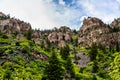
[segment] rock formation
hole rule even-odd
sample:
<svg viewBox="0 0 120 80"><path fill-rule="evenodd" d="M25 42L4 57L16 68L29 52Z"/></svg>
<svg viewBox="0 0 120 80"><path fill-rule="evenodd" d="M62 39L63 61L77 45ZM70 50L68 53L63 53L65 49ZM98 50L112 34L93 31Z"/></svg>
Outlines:
<svg viewBox="0 0 120 80"><path fill-rule="evenodd" d="M41 35L40 31L33 31L31 37L32 35L32 39L36 44L40 44L42 40L41 39Z"/></svg>
<svg viewBox="0 0 120 80"><path fill-rule="evenodd" d="M69 27L62 27L64 26L60 27L57 31L51 32L48 36L48 40L52 43L56 43L57 42L59 47L64 47L66 45L65 42L71 41L72 38L70 32L71 34L71 29L67 28Z"/></svg>
<svg viewBox="0 0 120 80"><path fill-rule="evenodd" d="M89 47L94 43L98 43L99 45L99 43L105 46L105 47L114 46L115 48L115 44L120 42L119 38L120 39L119 33L120 35L120 31L117 27L116 29L116 26L120 26L119 23L120 25L120 21L119 17L118 19L114 21L109 25L104 24L101 20L93 17L93 18L91 17L89 17L83 21L83 24L81 28L80 29L78 41L78 44L82 45L83 48L83 46L85 47Z"/></svg>
<svg viewBox="0 0 120 80"><path fill-rule="evenodd" d="M18 20L20 19L11 18L8 16L0 12L0 31L3 33L11 34L15 34L19 33L24 34L25 33L31 29L31 25L30 24L23 21Z"/></svg>
<svg viewBox="0 0 120 80"><path fill-rule="evenodd" d="M61 26L60 28L56 28L52 30L47 30L43 31L37 30L32 30L31 27L31 25L30 24L23 21L18 20L20 19L10 18L10 16L8 15L3 14L5 13L0 12L0 32L4 33L5 34L10 34L15 35L17 39L20 39L25 37L27 32L29 32L31 30L33 31L31 33L31 40L32 40L37 44L41 44L41 42L45 42L46 39L50 41L52 43L57 43L58 46L61 47L65 46L67 42L68 42L72 41L74 34L71 29L65 26ZM79 35L77 36L78 40L78 44L82 47L89 47L94 43L99 43L105 46L106 47L112 46L114 47L116 43L119 43L120 45L120 18L116 19L110 24L106 24L101 20L97 18L93 17L88 17L88 18L83 20L83 24L79 31Z"/></svg>

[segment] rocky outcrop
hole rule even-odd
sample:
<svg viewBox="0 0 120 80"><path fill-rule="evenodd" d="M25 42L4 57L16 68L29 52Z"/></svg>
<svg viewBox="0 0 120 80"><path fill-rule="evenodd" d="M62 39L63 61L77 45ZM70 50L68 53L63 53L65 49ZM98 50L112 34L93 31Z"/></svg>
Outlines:
<svg viewBox="0 0 120 80"><path fill-rule="evenodd" d="M89 18L83 20L83 24L80 30L81 33L83 34L88 31L92 29L94 29L98 27L98 26L101 27L105 26L105 25L100 19L96 18L92 17L94 18L90 17L87 17Z"/></svg>
<svg viewBox="0 0 120 80"><path fill-rule="evenodd" d="M71 41L72 37L71 38L70 30L68 28L62 27L58 30L53 32L51 32L48 36L48 40L52 43L58 43L59 48L60 47L64 47L66 44L66 42ZM58 31L58 32L57 33L57 31Z"/></svg>
<svg viewBox="0 0 120 80"><path fill-rule="evenodd" d="M66 42L71 41L72 37L71 36L71 29L65 26L61 26L59 29L55 28L54 31L53 30L50 34L49 32L48 39L51 43L58 43L58 46L61 47L65 46L66 44Z"/></svg>
<svg viewBox="0 0 120 80"><path fill-rule="evenodd" d="M58 37L57 32L53 32L48 35L48 39L49 41L54 43L58 41Z"/></svg>
<svg viewBox="0 0 120 80"><path fill-rule="evenodd" d="M26 23L22 21L12 18L9 19L1 20L0 21L0 30L4 33L16 33L16 32L20 33L24 33L30 30L31 29L31 25L28 23ZM9 31L8 32L8 30L9 30Z"/></svg>
<svg viewBox="0 0 120 80"><path fill-rule="evenodd" d="M0 12L0 31L3 33L11 34L15 34L19 33L24 34L25 33L31 29L31 25L30 24L23 21L18 20L20 19L11 18L8 16Z"/></svg>
<svg viewBox="0 0 120 80"><path fill-rule="evenodd" d="M73 62L77 64L78 66L82 68L87 66L87 65L90 61L90 60L89 56L85 53L81 52L77 52L75 55L75 59L73 59Z"/></svg>
<svg viewBox="0 0 120 80"><path fill-rule="evenodd" d="M40 60L44 61L48 60L48 57L41 53L36 51L34 51L32 52L33 56L37 59L41 59Z"/></svg>
<svg viewBox="0 0 120 80"><path fill-rule="evenodd" d="M119 23L120 25L120 20L119 18L111 23L110 26L105 24L99 19L93 17L93 18L91 17L89 17L83 21L83 24L81 28L80 29L78 41L78 45L79 44L83 47L89 47L94 43L98 43L99 45L99 43L105 46L105 47L114 46L116 46L114 45L118 42L120 42L119 38L120 39L119 33L120 35L120 31L117 27L116 29L116 26L120 26Z"/></svg>
<svg viewBox="0 0 120 80"><path fill-rule="evenodd" d="M93 17L88 17L88 18L83 20L83 24L79 31L78 37L76 32L76 35L70 28L65 26L61 26L60 28L56 28L52 30L38 31L40 30L31 30L31 26L30 24L23 21L18 20L20 19L10 18L10 16L8 15L3 14L5 13L0 12L0 32L4 33L5 34L10 34L14 35L17 39L22 39L28 36L28 32L33 31L29 34L31 38L36 44L41 44L41 42L43 42L47 43L44 41L48 40L52 43L55 43L56 46L56 43L59 47L63 47L64 46L69 42L73 40L74 43L74 35L77 36L78 42L81 46L82 47L89 47L94 43L99 43L107 47L112 46L114 47L116 43L119 43L120 45L120 18L114 20L110 25L106 25L103 21L97 18Z"/></svg>
<svg viewBox="0 0 120 80"><path fill-rule="evenodd" d="M68 33L66 33L64 37L65 39L65 41L71 41L71 39L72 39L70 34Z"/></svg>
<svg viewBox="0 0 120 80"><path fill-rule="evenodd" d="M61 26L58 30L61 32L65 33L66 32L71 32L71 29L70 28L65 26Z"/></svg>
<svg viewBox="0 0 120 80"><path fill-rule="evenodd" d="M117 27L120 27L120 18L116 19L110 24L111 29L112 28Z"/></svg>
<svg viewBox="0 0 120 80"><path fill-rule="evenodd" d="M42 42L41 38L41 34L40 31L33 31L32 34L32 39L36 44L40 44Z"/></svg>
<svg viewBox="0 0 120 80"><path fill-rule="evenodd" d="M11 17L9 15L5 15L4 13L0 12L0 20L9 19Z"/></svg>
<svg viewBox="0 0 120 80"><path fill-rule="evenodd" d="M0 12L0 17L6 17L6 15L4 13Z"/></svg>
<svg viewBox="0 0 120 80"><path fill-rule="evenodd" d="M65 47L66 46L66 42L63 40L59 41L59 42L58 46L61 47Z"/></svg>
<svg viewBox="0 0 120 80"><path fill-rule="evenodd" d="M18 34L16 37L16 39L21 40L19 39L24 39L25 38L23 34Z"/></svg>

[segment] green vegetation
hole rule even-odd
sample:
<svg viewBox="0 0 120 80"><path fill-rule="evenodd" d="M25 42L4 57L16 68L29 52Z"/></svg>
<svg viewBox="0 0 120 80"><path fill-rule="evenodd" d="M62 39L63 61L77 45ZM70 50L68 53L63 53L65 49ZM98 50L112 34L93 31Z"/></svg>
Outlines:
<svg viewBox="0 0 120 80"><path fill-rule="evenodd" d="M49 61L49 63L45 70L44 74L45 78L44 76L43 79L52 80L62 80L64 76L64 70L62 69L62 65L58 59L57 56L57 55L53 50L52 54L51 58L50 56L48 63Z"/></svg>
<svg viewBox="0 0 120 80"><path fill-rule="evenodd" d="M114 26L104 25L102 26L103 22L102 24L101 20L99 25L99 20L95 19L95 22L91 17L91 21L89 18L87 25L83 26L83 30L82 29L78 31L74 30L71 30L69 27L63 26L59 28L55 28L51 30L42 30L42 31L35 29L34 31L29 24L19 20L19 19L10 18L10 16L9 15L5 15L1 13L0 20L1 20L0 37L0 80L120 80L120 49L119 34L120 30L119 26L115 26L119 24L119 18L118 21L116 20L115 24L112 22ZM89 26L89 24L96 23L98 24L98 26L92 25ZM98 43L93 43L91 47L91 43L96 41L100 42L101 44ZM84 28L86 26L89 28ZM86 19L85 24L87 23ZM93 28L91 27L94 26ZM101 38L98 37L100 36Z"/></svg>
<svg viewBox="0 0 120 80"><path fill-rule="evenodd" d="M49 40L45 38L45 42L39 45L40 44L35 44L31 39L31 31L27 33L26 38L18 40L13 36L8 36L4 34L1 33L0 36L0 80L120 80L119 75L120 77L120 56L119 51L120 53L120 48L118 43L116 43L116 47L114 48L110 46L109 48L106 48L99 44L93 44L90 48L84 49L86 48L80 48L80 46L76 44L77 39L76 35L74 38L73 36L73 44L69 43L64 47L60 48L53 46L53 44L49 42ZM79 67L79 64L73 61L79 61L80 59L78 55L76 54L79 52L83 52L85 53L84 56L88 56L90 59L90 60L85 67Z"/></svg>
<svg viewBox="0 0 120 80"><path fill-rule="evenodd" d="M9 19L11 17L8 15L6 16L0 16L0 20L2 20Z"/></svg>

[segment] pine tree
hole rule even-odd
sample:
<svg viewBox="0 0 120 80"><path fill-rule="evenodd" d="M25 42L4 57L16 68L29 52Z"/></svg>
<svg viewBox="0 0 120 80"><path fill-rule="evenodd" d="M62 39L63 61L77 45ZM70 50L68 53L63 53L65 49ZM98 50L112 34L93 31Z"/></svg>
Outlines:
<svg viewBox="0 0 120 80"><path fill-rule="evenodd" d="M69 77L70 79L75 78L75 72L73 68L73 64L72 63L71 58L68 58L66 61L66 65L65 66L67 74L71 75Z"/></svg>
<svg viewBox="0 0 120 80"><path fill-rule="evenodd" d="M26 31L26 35L25 33L27 39L30 40L31 40L32 36L32 29L29 29L27 33Z"/></svg>
<svg viewBox="0 0 120 80"><path fill-rule="evenodd" d="M64 64L64 66L66 70L66 75L65 73L66 76L65 77L70 80L71 79L75 78L75 72L74 71L72 62L70 56L70 49L68 45L66 46L62 48L61 47L60 53L63 60L65 60L66 64Z"/></svg>
<svg viewBox="0 0 120 80"><path fill-rule="evenodd" d="M46 68L45 73L46 76L44 76L43 80L45 79L46 80L46 79L49 80L62 80L63 79L64 71L61 66L62 66L60 62L57 57L56 53L55 53L53 50L52 55L49 60L49 64Z"/></svg>
<svg viewBox="0 0 120 80"><path fill-rule="evenodd" d="M99 66L98 68L98 64L97 61L94 61L93 66L92 72L95 73L97 73Z"/></svg>
<svg viewBox="0 0 120 80"><path fill-rule="evenodd" d="M69 57L70 53L69 54L70 50L70 49L68 45L66 45L66 46L60 49L60 54L63 60L64 59L65 60Z"/></svg>
<svg viewBox="0 0 120 80"><path fill-rule="evenodd" d="M116 51L119 52L120 50L119 44L120 43L116 42Z"/></svg>
<svg viewBox="0 0 120 80"><path fill-rule="evenodd" d="M118 53L116 53L116 55L113 61L114 62L111 62L109 67L108 70L109 74L112 79L113 80L120 80L120 54Z"/></svg>
<svg viewBox="0 0 120 80"><path fill-rule="evenodd" d="M92 61L96 60L97 53L98 53L97 49L97 45L95 44L93 44L91 48L91 51L89 53L90 60Z"/></svg>

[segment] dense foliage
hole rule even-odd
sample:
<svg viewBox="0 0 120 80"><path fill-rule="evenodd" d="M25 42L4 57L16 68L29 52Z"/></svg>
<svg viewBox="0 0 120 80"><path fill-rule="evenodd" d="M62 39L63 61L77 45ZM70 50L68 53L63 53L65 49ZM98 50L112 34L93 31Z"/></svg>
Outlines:
<svg viewBox="0 0 120 80"><path fill-rule="evenodd" d="M0 80L120 80L120 59L119 46L117 43L115 48L114 48L110 46L110 48L106 48L103 46L99 44L92 44L94 45L90 48L84 49L86 48L80 48L80 46L78 45L73 45L70 43L66 46L62 48L52 48L52 46L50 42L46 39L47 43L47 46L45 46L45 44L38 45L33 42L32 40L27 40L30 39L31 39L31 32L30 30L27 34L26 32L26 38L25 38L18 40L15 37L15 36L10 35L8 36L4 34L0 33L0 76ZM78 53L79 52L84 52L85 54L85 56L89 56L90 60L86 67L79 67L77 63L74 62L74 59L79 60L78 56L74 54ZM76 38L74 39L73 39L72 43L76 42ZM73 48L74 46L74 50Z"/></svg>

